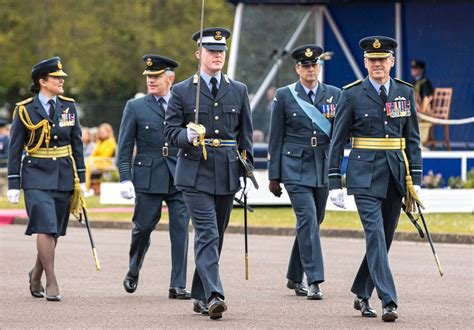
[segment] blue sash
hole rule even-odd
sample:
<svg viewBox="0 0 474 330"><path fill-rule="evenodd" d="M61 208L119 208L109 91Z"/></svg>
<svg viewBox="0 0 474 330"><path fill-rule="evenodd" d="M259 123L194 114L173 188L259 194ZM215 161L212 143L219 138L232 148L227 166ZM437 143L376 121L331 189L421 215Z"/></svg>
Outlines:
<svg viewBox="0 0 474 330"><path fill-rule="evenodd" d="M300 107L316 126L317 126L329 137L331 137L331 132L332 126L329 120L327 120L321 112L313 105L312 105L298 97L295 87L296 87L296 83L288 85L289 90Z"/></svg>

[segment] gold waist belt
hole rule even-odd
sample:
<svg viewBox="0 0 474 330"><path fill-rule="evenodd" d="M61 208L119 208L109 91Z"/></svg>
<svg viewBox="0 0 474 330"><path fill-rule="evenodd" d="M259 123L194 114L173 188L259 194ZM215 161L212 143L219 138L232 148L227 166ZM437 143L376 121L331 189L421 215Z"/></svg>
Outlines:
<svg viewBox="0 0 474 330"><path fill-rule="evenodd" d="M39 158L56 158L67 157L72 155L72 150L71 145L67 145L60 147L40 148L37 150L33 152L28 152L27 154L32 157Z"/></svg>
<svg viewBox="0 0 474 330"><path fill-rule="evenodd" d="M357 149L363 149L384 150L405 150L406 146L405 138L368 138L354 137L352 140L352 148Z"/></svg>

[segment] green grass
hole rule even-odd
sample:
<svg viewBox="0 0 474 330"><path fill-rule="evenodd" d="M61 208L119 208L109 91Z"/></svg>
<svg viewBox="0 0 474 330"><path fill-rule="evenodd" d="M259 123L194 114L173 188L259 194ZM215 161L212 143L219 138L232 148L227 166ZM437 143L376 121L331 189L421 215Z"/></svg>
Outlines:
<svg viewBox="0 0 474 330"><path fill-rule="evenodd" d="M466 234L474 236L474 215L467 213L431 213L424 216L432 233ZM255 207L255 212L248 214L248 223L250 226L285 227L295 227L295 216L291 207ZM328 211L321 227L323 229L342 229L363 230L359 217L357 212L344 212ZM128 213L100 213L90 212L88 217L92 220L111 221L130 221L132 217L132 212ZM243 209L239 207L232 212L230 222L233 225L243 225ZM416 230L405 215L403 214L400 219L398 231L411 231L416 232ZM3 195L0 199L0 209L10 209L15 208L24 209L23 198L18 205L11 205ZM99 203L99 198L98 196L86 199L89 208L114 207L118 205L104 205ZM163 213L162 221L167 222L168 218L168 213Z"/></svg>

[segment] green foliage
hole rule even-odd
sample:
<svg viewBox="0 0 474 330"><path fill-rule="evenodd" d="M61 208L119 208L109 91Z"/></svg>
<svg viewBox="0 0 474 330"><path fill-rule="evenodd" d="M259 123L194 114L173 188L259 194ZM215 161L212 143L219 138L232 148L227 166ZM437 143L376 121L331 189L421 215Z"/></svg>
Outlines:
<svg viewBox="0 0 474 330"><path fill-rule="evenodd" d="M448 182L449 186L454 189L474 189L474 168L473 168L467 173L467 177L466 181L464 181L459 177L451 177Z"/></svg>
<svg viewBox="0 0 474 330"><path fill-rule="evenodd" d="M117 129L125 102L139 92L145 92L145 80L142 73L144 67L142 56L147 53L156 53L176 59L181 65L177 70L177 81L183 80L195 72L197 68L194 52L197 47L190 37L200 26L201 1L181 0L61 0L43 0L39 1L21 0L0 0L0 43L0 106L6 103L12 104L30 96L29 90L31 67L41 60L57 55L62 58L64 69L69 75L65 83L66 95L73 97L81 104L85 115L81 122L86 125L96 125L103 121L110 121ZM206 0L204 26L221 26L232 29L234 6L222 0Z"/></svg>

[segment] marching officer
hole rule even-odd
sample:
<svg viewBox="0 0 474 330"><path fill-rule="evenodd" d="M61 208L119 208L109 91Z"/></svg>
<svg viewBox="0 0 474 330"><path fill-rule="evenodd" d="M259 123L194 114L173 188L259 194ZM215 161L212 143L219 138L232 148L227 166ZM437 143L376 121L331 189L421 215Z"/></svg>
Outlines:
<svg viewBox="0 0 474 330"><path fill-rule="evenodd" d="M361 311L362 317L376 317L377 313L370 305L369 300L375 286L383 308L382 320L386 322L394 321L398 318L397 311L398 301L394 283L387 256L400 215L402 204L402 196L408 210L412 210L414 201L418 201L417 194L420 190L422 169L419 133L413 87L402 80L390 78L390 72L395 60L393 54L398 42L391 38L382 36L364 37L359 44L364 51L364 63L369 76L345 86L337 107L329 164L329 185L331 201L338 207L344 207L344 197L341 180L341 165L345 143L350 134L352 138L352 150L349 156L346 175L347 191L349 195L354 195L358 211L364 228L366 240L366 253L353 284L351 291L355 294L354 308Z"/></svg>
<svg viewBox="0 0 474 330"><path fill-rule="evenodd" d="M191 296L195 299L194 312L209 315L211 319L221 318L227 307L224 301L224 293L219 274L219 260L224 238L224 233L228 223L235 193L244 185L246 194L250 185L244 180L242 167L238 157L239 151L252 162L252 131L251 114L247 89L244 84L230 79L221 72L225 62L226 41L230 36L230 31L223 28L210 28L202 30L202 41L198 31L192 36L198 47L202 42L202 52L198 49L195 54L201 62L201 72L176 85L173 89L170 104L167 112L165 134L171 145L179 148L175 183L182 193L191 215L195 231L195 256L196 270L194 274ZM198 109L196 105L197 83L200 78L200 100ZM199 110L199 123L195 122L195 112Z"/></svg>
<svg viewBox="0 0 474 330"><path fill-rule="evenodd" d="M311 44L300 46L292 51L292 56L296 61L295 69L300 78L298 82L278 89L273 104L271 119L269 145L269 189L278 198L281 194L280 183L284 183L297 218L296 235L287 272L288 283L287 287L295 290L297 296L305 296L311 300L318 300L324 297L319 285L324 281L324 271L319 229L324 217L328 193L328 158L332 125L336 105L341 93L338 88L318 82L318 76L321 70L319 57L324 50L319 46ZM304 272L307 276L308 290L302 283Z"/></svg>
<svg viewBox="0 0 474 330"><path fill-rule="evenodd" d="M47 301L60 301L59 288L54 269L55 250L59 236L65 236L70 213L79 214L82 208L81 195L85 190L85 171L81 130L74 100L63 95L64 78L68 75L64 72L60 57L54 57L33 65L32 76L33 83L30 89L36 96L16 104L11 131L8 165L8 176L9 188L7 195L9 201L15 204L19 202L21 188L23 189L26 208L29 219L25 235L37 234L37 254L35 267L29 272L30 291L32 296L38 298L46 297ZM43 270L46 275L46 289L43 288L41 281ZM22 159L23 152L27 153Z"/></svg>
<svg viewBox="0 0 474 330"><path fill-rule="evenodd" d="M190 293L186 287L189 214L181 193L177 190L173 183L175 173L177 148L171 147L164 136L165 114L169 104L171 94L170 90L175 78L175 69L179 64L173 60L162 56L150 54L143 57L146 67L143 73L146 77L148 95L137 99L128 101L125 107L120 129L118 150L117 165L119 169L121 185L121 196L127 199L136 198L129 256L129 268L123 283L126 291L132 294L137 289L139 274L147 251L151 242L150 237L161 217L163 200L168 205L169 215L169 232L171 244L171 252L172 266L169 293L169 299L191 299ZM135 144L137 152L132 165L132 157Z"/></svg>

